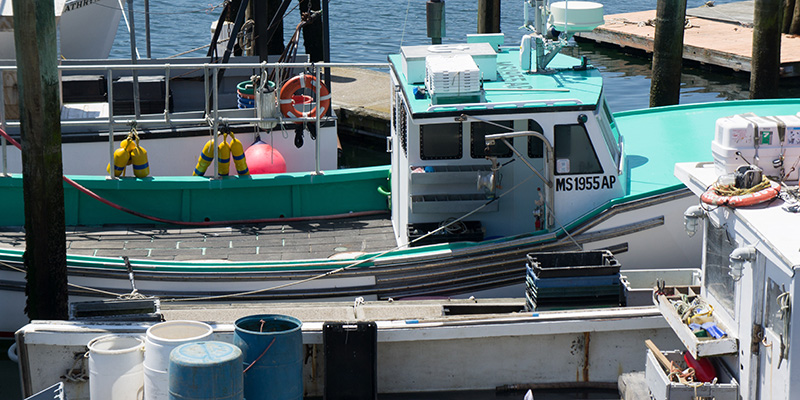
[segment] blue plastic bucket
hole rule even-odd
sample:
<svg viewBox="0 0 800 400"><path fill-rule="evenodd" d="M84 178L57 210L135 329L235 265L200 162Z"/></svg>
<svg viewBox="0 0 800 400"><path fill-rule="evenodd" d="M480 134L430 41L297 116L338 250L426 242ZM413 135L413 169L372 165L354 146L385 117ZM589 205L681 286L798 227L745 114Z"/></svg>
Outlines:
<svg viewBox="0 0 800 400"><path fill-rule="evenodd" d="M242 98L243 97L238 97L237 104L246 108L253 108L255 105L255 100Z"/></svg>
<svg viewBox="0 0 800 400"><path fill-rule="evenodd" d="M235 323L234 344L241 348L244 356L244 364L243 368L247 370L244 374L244 395L247 400L301 400L303 396L302 366L303 356L301 321L292 317L281 315L254 315L238 319Z"/></svg>
<svg viewBox="0 0 800 400"><path fill-rule="evenodd" d="M242 351L237 347L229 343L214 341L203 341L183 344L172 350L170 354L169 373L169 400L243 400L243 394Z"/></svg>

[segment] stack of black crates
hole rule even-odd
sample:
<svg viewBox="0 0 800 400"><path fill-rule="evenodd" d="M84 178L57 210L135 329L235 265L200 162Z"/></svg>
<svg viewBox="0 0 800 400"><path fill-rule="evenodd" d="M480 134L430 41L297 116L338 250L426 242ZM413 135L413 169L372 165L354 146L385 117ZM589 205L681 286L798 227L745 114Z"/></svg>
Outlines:
<svg viewBox="0 0 800 400"><path fill-rule="evenodd" d="M625 293L620 281L620 264L609 250L596 250L594 251L552 252L531 253L527 254L526 281L526 310L531 311L578 308L611 307L625 305Z"/></svg>

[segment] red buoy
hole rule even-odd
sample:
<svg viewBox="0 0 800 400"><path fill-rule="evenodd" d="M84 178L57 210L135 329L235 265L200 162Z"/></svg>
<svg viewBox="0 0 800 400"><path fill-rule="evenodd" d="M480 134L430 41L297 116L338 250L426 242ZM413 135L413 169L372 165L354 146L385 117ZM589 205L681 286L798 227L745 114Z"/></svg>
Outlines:
<svg viewBox="0 0 800 400"><path fill-rule="evenodd" d="M258 140L245 151L245 157L247 161L247 165L251 174L285 173L287 170L286 163L282 155L278 151L268 144Z"/></svg>

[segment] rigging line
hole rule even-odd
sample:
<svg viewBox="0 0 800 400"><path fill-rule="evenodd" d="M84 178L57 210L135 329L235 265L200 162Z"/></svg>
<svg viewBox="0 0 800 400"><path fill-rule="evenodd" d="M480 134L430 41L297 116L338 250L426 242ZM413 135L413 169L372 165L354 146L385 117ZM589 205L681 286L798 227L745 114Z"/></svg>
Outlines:
<svg viewBox="0 0 800 400"><path fill-rule="evenodd" d="M403 28L401 35L400 46L402 46L404 41L404 37L407 25L407 23L410 7L411 0L407 0L407 6L406 13L404 21Z"/></svg>
<svg viewBox="0 0 800 400"><path fill-rule="evenodd" d="M393 248L379 253L366 259L360 260L348 265L297 281L288 282L283 284L271 287L242 292L221 295L190 298L182 298L162 299L162 301L167 302L202 301L209 300L218 300L227 298L244 296L263 293L270 291L282 289L313 281L336 274L374 260L387 254L407 247L416 242L426 238L448 228L453 225L476 213L493 202L496 201L515 190L535 176L529 175L528 177L507 191L460 217L452 220L436 229L425 234L411 241L407 244L397 246Z"/></svg>
<svg viewBox="0 0 800 400"><path fill-rule="evenodd" d="M147 13L143 11L133 10L134 14L138 14L145 15L147 14L152 15L171 15L190 14L194 14L203 13L208 14L220 7L221 7L225 4L220 2L220 4L205 8L199 8L194 10L174 12L155 12L151 11ZM107 5L100 3L95 3L93 5L110 9L117 9L117 7Z"/></svg>
<svg viewBox="0 0 800 400"><path fill-rule="evenodd" d="M118 3L120 7L121 13L123 17L129 34L135 34L135 33L131 31L131 27L128 18L127 13L123 4L122 5L122 0L118 0ZM136 55L137 59L141 59L138 48L135 48Z"/></svg>
<svg viewBox="0 0 800 400"><path fill-rule="evenodd" d="M83 286L71 283L68 282L68 286L80 289L98 293L107 295L117 297L123 296L125 294L119 294L112 292L107 291L100 289ZM5 262L0 261L0 265L2 265L10 269L23 273L27 273L28 272L24 269L13 266Z"/></svg>

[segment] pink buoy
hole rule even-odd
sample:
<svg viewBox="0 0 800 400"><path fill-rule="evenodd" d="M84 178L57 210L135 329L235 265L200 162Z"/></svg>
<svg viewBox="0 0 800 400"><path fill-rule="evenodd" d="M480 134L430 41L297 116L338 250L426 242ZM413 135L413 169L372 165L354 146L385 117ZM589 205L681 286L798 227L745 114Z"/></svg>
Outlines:
<svg viewBox="0 0 800 400"><path fill-rule="evenodd" d="M251 174L285 173L287 170L286 163L281 153L268 144L258 140L245 151L245 157L247 161L247 165Z"/></svg>

